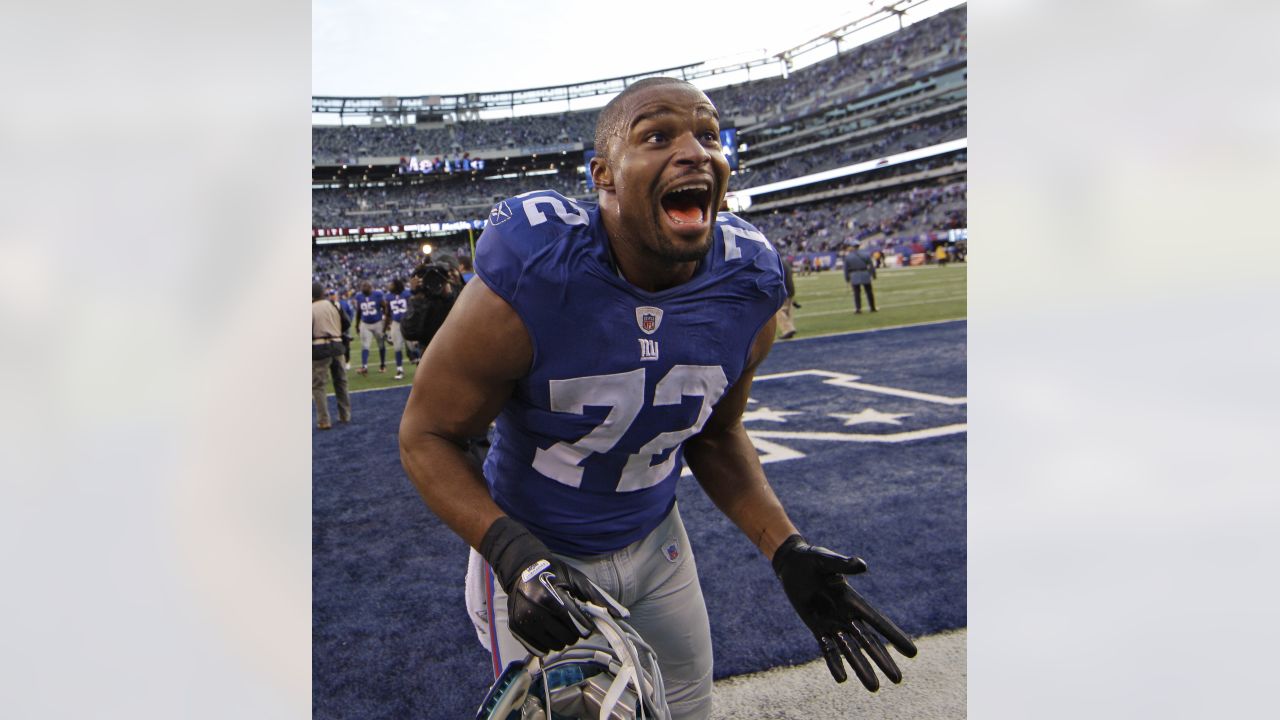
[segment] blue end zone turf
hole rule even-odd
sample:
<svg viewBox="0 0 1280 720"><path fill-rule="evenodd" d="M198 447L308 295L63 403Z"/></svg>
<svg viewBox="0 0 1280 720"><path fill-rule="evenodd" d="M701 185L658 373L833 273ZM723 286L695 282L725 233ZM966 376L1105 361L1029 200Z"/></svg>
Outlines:
<svg viewBox="0 0 1280 720"><path fill-rule="evenodd" d="M745 423L760 447L770 482L809 541L865 558L870 571L852 580L854 587L913 636L966 626L965 545L965 321L777 343L754 384ZM396 432L408 388L353 395L354 423L314 435L313 453L313 714L315 718L458 718L472 715L492 680L488 659L466 616L463 593L467 548L420 500L399 464ZM680 508L692 541L711 618L717 678L818 658L815 641L792 611L763 556L708 501L691 477L679 489Z"/></svg>

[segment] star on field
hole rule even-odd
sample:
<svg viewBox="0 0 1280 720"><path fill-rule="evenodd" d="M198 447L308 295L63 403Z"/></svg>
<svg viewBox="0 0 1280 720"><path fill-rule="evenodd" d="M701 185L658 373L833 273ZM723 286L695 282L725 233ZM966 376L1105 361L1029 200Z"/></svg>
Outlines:
<svg viewBox="0 0 1280 720"><path fill-rule="evenodd" d="M861 424L878 423L896 425L902 425L900 418L909 417L911 413L884 413L868 407L859 413L830 413L829 416L844 420L844 426L849 426Z"/></svg>
<svg viewBox="0 0 1280 720"><path fill-rule="evenodd" d="M790 415L803 414L799 411L791 411L773 410L767 407L760 407L743 413L742 418L743 423L756 420L783 423L787 422L785 418Z"/></svg>

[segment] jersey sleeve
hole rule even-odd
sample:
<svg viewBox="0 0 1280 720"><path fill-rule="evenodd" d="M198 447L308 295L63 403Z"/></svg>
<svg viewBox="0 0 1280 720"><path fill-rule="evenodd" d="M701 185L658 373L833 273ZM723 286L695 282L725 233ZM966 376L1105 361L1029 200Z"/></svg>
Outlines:
<svg viewBox="0 0 1280 720"><path fill-rule="evenodd" d="M734 236L733 251L739 259L748 262L756 268L754 275L754 283L759 292L771 298L774 303L773 312L780 308L788 295L786 287L786 275L783 265L783 260L770 240L752 224L729 212L723 212L718 215L717 220L722 236Z"/></svg>
<svg viewBox="0 0 1280 720"><path fill-rule="evenodd" d="M477 242L473 269L486 285L510 304L515 305L523 277L539 256L549 250L556 241L576 226L586 226L589 222L589 214L574 201L553 191L535 191L501 201L492 210L483 232Z"/></svg>
<svg viewBox="0 0 1280 720"><path fill-rule="evenodd" d="M521 257L510 236L516 234L501 225L488 224L478 239L475 252L474 267L477 274L487 286L510 304L514 304L514 298L521 276Z"/></svg>

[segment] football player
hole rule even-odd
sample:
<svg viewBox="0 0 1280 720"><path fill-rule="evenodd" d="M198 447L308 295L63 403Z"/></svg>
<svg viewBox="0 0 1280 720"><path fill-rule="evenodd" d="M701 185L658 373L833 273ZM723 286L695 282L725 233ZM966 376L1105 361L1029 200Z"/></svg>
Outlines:
<svg viewBox="0 0 1280 720"><path fill-rule="evenodd" d="M358 310L356 318L357 331L360 335L362 344L361 357L361 366L358 371L362 375L367 375L370 348L376 340L380 362L379 372L386 372L385 362L386 356L385 346L386 336L384 318L386 314L386 301L382 290L374 290L370 281L363 281L360 292L355 295L355 303Z"/></svg>
<svg viewBox="0 0 1280 720"><path fill-rule="evenodd" d="M399 430L402 463L429 508L471 546L466 602L481 640L492 652L495 677L511 661L561 648L587 635L588 624L564 592L609 609L611 596L628 609L630 623L657 653L673 718L707 718L711 713L712 653L707 613L674 491L686 461L705 492L771 562L786 595L814 635L836 681L846 680L845 660L870 690L879 687L868 657L895 683L902 678L880 636L908 657L916 654L911 639L852 590L844 577L865 570L864 561L806 543L773 492L741 420L753 375L773 344L774 318L786 295L780 258L761 232L732 214L718 212L731 173L719 144L718 112L703 92L680 79L652 78L633 83L600 111L591 169L599 205L583 205L551 191L526 193L497 204L476 247L475 272L420 364ZM482 472L462 451L464 439L481 434L497 419Z"/></svg>
<svg viewBox="0 0 1280 720"><path fill-rule="evenodd" d="M388 303L389 313L389 336L391 345L393 349L396 368L395 379L404 379L403 356L408 349L401 330L401 322L408 307L408 302L412 293L406 287L402 279L396 278L389 285Z"/></svg>

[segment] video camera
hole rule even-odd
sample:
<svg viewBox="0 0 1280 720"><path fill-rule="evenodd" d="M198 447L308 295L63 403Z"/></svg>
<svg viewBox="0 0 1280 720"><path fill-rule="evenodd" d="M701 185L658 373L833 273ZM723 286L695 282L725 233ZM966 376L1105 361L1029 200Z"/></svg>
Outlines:
<svg viewBox="0 0 1280 720"><path fill-rule="evenodd" d="M449 294L448 287L452 271L451 267L442 263L425 263L416 267L412 272L412 276L420 279L421 283L412 291L433 299Z"/></svg>

